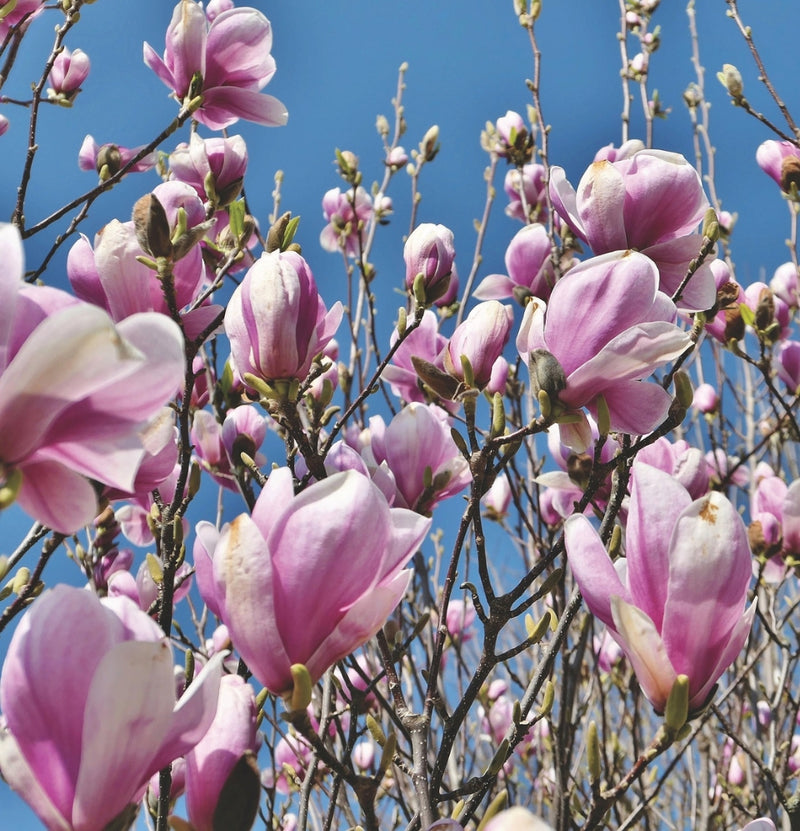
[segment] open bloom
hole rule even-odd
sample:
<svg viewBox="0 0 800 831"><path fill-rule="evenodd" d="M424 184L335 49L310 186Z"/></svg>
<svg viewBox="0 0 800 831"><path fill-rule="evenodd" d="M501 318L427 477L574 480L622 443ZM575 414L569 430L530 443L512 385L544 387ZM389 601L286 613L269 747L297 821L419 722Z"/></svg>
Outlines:
<svg viewBox="0 0 800 831"><path fill-rule="evenodd" d="M232 296L225 315L225 330L231 342L233 366L242 378L246 372L268 381L283 379L303 379L308 375L313 359L322 352L334 335L343 314L343 306L338 300L329 312L319 296L311 270L305 260L298 253L274 251L261 257L249 270Z"/></svg>
<svg viewBox="0 0 800 831"><path fill-rule="evenodd" d="M0 771L10 786L25 798L49 831L104 831L126 807L140 798L151 775L191 749L202 738L212 722L216 708L223 653L211 660L176 704L172 651L167 638L154 622L126 598L100 600L89 591L61 585L42 595L25 615L11 640L0 680L0 703L5 721L0 731Z"/></svg>
<svg viewBox="0 0 800 831"><path fill-rule="evenodd" d="M590 611L604 623L626 653L643 690L657 711L662 712L679 673L689 677L689 712L701 709L712 693L716 681L738 655L746 641L755 611L755 603L745 612L752 560L745 527L734 506L716 490L693 502L687 491L670 476L639 462L635 466L626 535L626 556L616 570L594 528L583 515L570 516L565 525L565 543L569 562Z"/></svg>
<svg viewBox="0 0 800 831"><path fill-rule="evenodd" d="M394 504L428 515L439 502L459 492L469 485L472 479L468 464L459 451L451 436L449 425L430 407L413 401L402 409L387 427L380 416L370 417L370 451L376 465L385 462L394 476L397 491Z"/></svg>
<svg viewBox="0 0 800 831"><path fill-rule="evenodd" d="M198 94L202 96L202 104L193 117L213 130L223 129L241 118L268 126L279 126L286 123L288 116L285 106L275 98L260 92L276 72L275 60L271 55L272 33L269 21L259 10L250 7L232 8L217 15L209 25L201 4L190 0L182 0L175 7L166 35L166 44L163 60L148 43L144 43L144 61L173 93L182 106ZM193 84L193 77L199 73L199 84Z"/></svg>
<svg viewBox="0 0 800 831"><path fill-rule="evenodd" d="M594 162L584 174L575 191L561 167L551 167L550 193L554 208L573 232L590 246L595 254L632 249L642 252L657 263L661 290L672 297L686 276L689 263L699 254L703 235L694 232L709 207L699 176L693 167L681 155L655 150L641 150L632 156L614 161L602 160ZM702 264L682 291L678 306L688 311L703 311L712 307L716 299L713 275L706 265Z"/></svg>
<svg viewBox="0 0 800 831"><path fill-rule="evenodd" d="M663 364L679 356L691 343L689 335L674 324L675 306L669 298L658 290L658 273L653 261L641 254L627 250L589 259L572 269L555 285L548 304L535 299L528 304L517 340L517 347L524 361L534 366L536 355L551 353L563 369L564 379L540 377L537 384L571 413L576 414L586 406L597 420L599 396L603 397L610 416L609 430L632 434L647 434L664 420L672 399L660 385L642 380ZM561 424L561 442L580 453L591 444L591 433L584 415L578 422Z"/></svg>
<svg viewBox="0 0 800 831"><path fill-rule="evenodd" d="M0 226L0 345L0 480L13 490L20 506L41 522L63 533L72 533L97 515L97 496L89 478L126 492L132 492L137 470L145 454L140 433L178 389L183 377L183 340L177 325L163 315L137 314L114 326L107 313L55 289L27 286L22 282L23 254L18 232L10 225Z"/></svg>
<svg viewBox="0 0 800 831"><path fill-rule="evenodd" d="M285 467L272 472L251 515L242 514L223 530L213 556L216 601L222 621L227 625L234 645L257 679L274 693L285 695L294 689L290 669L293 664L304 664L315 682L324 671L368 640L383 625L404 594L411 572L403 569L428 530L431 521L405 509L390 508L383 494L369 479L352 470L331 475L294 496L291 472Z"/></svg>

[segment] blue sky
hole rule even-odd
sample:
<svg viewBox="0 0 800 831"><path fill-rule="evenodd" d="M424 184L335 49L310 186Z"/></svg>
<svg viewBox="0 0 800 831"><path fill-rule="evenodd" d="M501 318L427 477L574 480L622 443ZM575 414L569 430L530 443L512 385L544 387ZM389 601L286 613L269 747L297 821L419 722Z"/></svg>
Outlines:
<svg viewBox="0 0 800 831"><path fill-rule="evenodd" d="M383 176L381 144L373 125L379 112L390 117L399 64L407 60L405 107L408 131L402 142L410 151L431 124L439 124L442 150L423 178L419 221L443 222L454 230L460 274L468 273L475 240L473 221L483 211L487 157L478 144L481 129L511 108L523 113L531 97L523 81L533 73L530 46L513 13L512 0L401 0L335 0L307 3L255 0L253 4L271 18L278 71L266 91L282 99L290 113L288 127L276 129L237 124L249 147L248 199L263 228L270 210L274 170L285 171L282 207L302 216L299 238L327 303L333 303L345 286L340 258L320 250L317 240L323 224L320 200L327 189L343 185L333 168L334 148L348 149L360 156L366 185ZM43 107L37 160L27 215L33 223L94 182L94 175L77 170L77 154L85 134L129 146L145 143L175 116L176 108L165 87L141 62L144 39L161 53L172 6L168 0L119 0L88 5L66 45L89 52L93 69L72 110ZM537 35L543 55L542 97L545 119L551 124L550 157L575 184L599 147L620 140L619 11L613 0L545 0ZM724 61L736 64L745 76L745 93L756 108L778 118L722 0L701 0L697 14L711 115L712 140L717 148L717 187L725 208L740 214L732 243L741 283L769 277L786 258L787 212L774 183L755 166L756 146L771 134L731 104L714 76ZM664 105L673 109L667 121L656 123L655 146L692 155L689 120L680 95L693 77L684 3L668 0L655 15L664 45L652 58L651 75ZM800 15L794 0L741 0L742 15L752 25L774 82L790 107L798 110L796 35ZM402 246L409 215L408 178L400 173L391 184L396 213L376 244L377 284L387 335L400 300L393 292L403 279ZM25 111L5 104L0 109L13 122L1 141L0 216L7 218L13 206L27 133ZM56 18L49 12L34 23L4 93L22 98L40 71ZM110 218L129 219L132 203L158 182L153 173L136 175L95 205L81 230L91 237ZM520 225L503 215L502 170L479 277L502 270L505 247ZM21 801L0 786L0 826L10 828L38 828ZM4 515L0 553L12 550L20 535L18 517ZM29 265L37 265L52 239L47 232L25 246ZM63 286L66 245L46 275L47 283ZM631 137L641 136L642 120L635 102ZM188 136L186 130L164 149Z"/></svg>

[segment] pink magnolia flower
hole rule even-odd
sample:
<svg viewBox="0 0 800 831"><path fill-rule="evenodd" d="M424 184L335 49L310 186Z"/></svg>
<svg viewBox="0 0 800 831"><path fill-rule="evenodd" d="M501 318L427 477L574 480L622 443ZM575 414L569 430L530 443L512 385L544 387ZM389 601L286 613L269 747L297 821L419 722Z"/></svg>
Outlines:
<svg viewBox="0 0 800 831"><path fill-rule="evenodd" d="M790 192L792 184L800 185L800 148L788 141L767 140L760 145L756 152L756 160L759 166L766 173L779 185L784 192Z"/></svg>
<svg viewBox="0 0 800 831"><path fill-rule="evenodd" d="M487 491L482 498L482 503L487 510L487 515L492 519L499 521L503 519L507 514L511 503L512 497L510 485L507 477L504 473L497 476L491 486Z"/></svg>
<svg viewBox="0 0 800 831"><path fill-rule="evenodd" d="M734 506L717 491L693 502L687 491L670 476L637 461L626 531L626 557L617 571L594 528L582 514L571 517L565 523L565 543L569 562L590 611L605 623L628 657L644 692L657 711L662 713L678 673L689 677L689 711L700 709L712 694L715 683L740 652L748 636L756 605L745 611L752 564L746 529Z"/></svg>
<svg viewBox="0 0 800 831"><path fill-rule="evenodd" d="M673 442L665 437L661 437L654 442L641 450L637 455L638 460L669 474L687 489L692 499L698 499L707 493L709 486L709 466L702 451L689 445L687 441L680 439Z"/></svg>
<svg viewBox="0 0 800 831"><path fill-rule="evenodd" d="M183 339L177 326L163 315L135 315L115 326L105 312L54 289L26 286L23 282L23 252L17 229L7 224L0 227L0 323L0 474L5 483L13 483L20 506L41 522L64 533L72 533L98 514L96 493L89 478L130 493L145 452L140 433L178 389L183 377Z"/></svg>
<svg viewBox="0 0 800 831"><path fill-rule="evenodd" d="M295 497L290 470L283 468L272 472L258 499L252 515L241 515L223 530L213 556L215 591L221 618L228 627L234 645L257 679L275 694L287 695L293 688L290 666L304 663L315 682L326 669L364 643L382 626L405 592L411 573L402 568L428 531L431 521L409 511L390 507L376 485L356 471L344 471L312 484ZM299 539L302 543L302 557L297 557Z"/></svg>
<svg viewBox="0 0 800 831"><path fill-rule="evenodd" d="M8 783L26 800L49 831L103 831L128 805L140 799L151 775L191 749L206 732L215 714L223 654L210 661L176 704L173 657L168 639L153 621L125 598L100 600L89 591L61 585L42 595L25 615L12 638L0 678L0 703L5 721L0 731L0 770ZM58 695L53 695L53 679L58 683Z"/></svg>
<svg viewBox="0 0 800 831"><path fill-rule="evenodd" d="M359 186L355 191L342 192L339 188L330 189L324 194L322 202L323 214L327 224L320 234L320 244L323 249L330 252L344 251L348 257L357 257L360 252L360 241L363 237L364 227L373 215L373 206L371 197L363 187Z"/></svg>
<svg viewBox="0 0 800 831"><path fill-rule="evenodd" d="M464 381L464 372L461 357L467 358L471 366L475 386L482 389L490 382L495 362L502 357L503 350L508 341L513 320L512 308L490 299L475 306L465 320L456 328L443 351L443 362L445 370L454 377Z"/></svg>
<svg viewBox="0 0 800 831"><path fill-rule="evenodd" d="M547 217L546 187L544 183L545 173L543 165L528 162L521 170L515 167L507 171L504 182L504 189L509 199L509 203L504 210L507 216L526 222L545 222Z"/></svg>
<svg viewBox="0 0 800 831"><path fill-rule="evenodd" d="M711 384L704 383L697 386L694 392L692 406L704 414L708 414L716 412L719 405L719 397L716 390Z"/></svg>
<svg viewBox="0 0 800 831"><path fill-rule="evenodd" d="M235 475L235 467L241 464L241 453L245 452L261 466L267 460L258 451L265 438L267 427L265 419L254 406L244 405L228 411L223 424L219 424L213 414L205 410L199 410L194 413L191 434L192 443L202 468L208 471L217 483L238 493L238 486Z"/></svg>
<svg viewBox="0 0 800 831"><path fill-rule="evenodd" d="M148 43L144 43L144 63L154 71L183 107L196 95L202 95L202 104L193 117L213 130L223 129L241 118L268 126L279 126L286 123L288 116L285 106L276 98L259 92L276 72L275 60L271 55L272 35L270 23L260 11L251 7L231 8L215 16L210 25L201 5L193 0L182 0L175 7L166 35L166 48L162 59ZM201 77L196 89L192 83L196 72Z"/></svg>
<svg viewBox="0 0 800 831"><path fill-rule="evenodd" d="M800 341L790 340L783 340L778 347L777 362L777 367L778 376L787 387L790 393L796 395L800 389Z"/></svg>
<svg viewBox="0 0 800 831"><path fill-rule="evenodd" d="M451 436L449 426L432 407L413 402L400 410L387 427L380 416L371 417L369 422L371 439L369 452L377 466L385 462L394 477L397 493L394 503L399 507L411 509L428 516L437 504L461 491L471 483L472 478L468 463L461 454Z"/></svg>
<svg viewBox="0 0 800 831"><path fill-rule="evenodd" d="M430 303L444 296L448 290L454 265L455 252L453 232L444 226L431 223L423 223L415 228L409 236L405 244L403 254L406 266L405 286L408 291L412 293L418 273L422 275L425 299L426 303Z"/></svg>
<svg viewBox="0 0 800 831"><path fill-rule="evenodd" d="M66 47L57 55L48 79L52 87L48 92L49 97L69 102L73 100L76 95L80 90L81 84L87 79L90 69L90 60L87 54L79 48L71 52Z"/></svg>
<svg viewBox="0 0 800 831"><path fill-rule="evenodd" d="M671 396L657 383L642 381L656 368L677 357L690 345L689 335L674 324L675 306L669 298L658 290L658 271L652 261L640 253L628 251L608 254L593 258L571 269L555 286L548 304L535 299L527 305L517 341L518 350L526 364L532 359L532 373L542 374L535 366L535 358L546 352L555 357L563 371L563 377L538 377L537 384L548 392L553 403L557 402L579 421L560 425L562 443L578 452L584 451L591 441L589 425L580 409L587 406L597 420L598 397L603 397L610 416L610 431L645 435L663 421L671 403Z"/></svg>
<svg viewBox="0 0 800 831"><path fill-rule="evenodd" d="M780 298L790 309L797 309L800 304L800 287L798 277L798 270L792 261L780 265L776 270L770 283L770 287L776 297Z"/></svg>
<svg viewBox="0 0 800 831"><path fill-rule="evenodd" d="M251 824L255 820L260 796L260 781L255 758L259 745L256 723L256 703L253 689L239 675L226 675L221 680L216 714L206 734L186 755L186 805L189 819L194 831L211 831L219 826L216 817L225 817L231 811L240 811L241 824L232 827L245 828L249 826L243 816L248 816ZM237 785L234 795L227 793L227 802L220 802L225 795L224 788L230 776ZM230 804L233 798L239 803L235 806Z"/></svg>
<svg viewBox="0 0 800 831"><path fill-rule="evenodd" d="M314 357L321 353L334 335L343 314L343 306L338 300L329 312L319 296L311 270L305 260L298 253L275 251L264 255L251 267L234 293L225 314L225 330L231 342L232 362L239 377L249 373L268 381L283 379L304 379L308 374Z"/></svg>
<svg viewBox="0 0 800 831"><path fill-rule="evenodd" d="M222 137L203 139L196 133L192 133L189 144L182 143L170 154L169 161L170 170L173 177L191 186L202 200L208 199L218 206L224 207L234 200L240 194L248 160L247 148L244 139L240 136Z"/></svg>
<svg viewBox="0 0 800 831"><path fill-rule="evenodd" d="M104 180L115 174L140 153L144 146L128 148L112 143L98 145L91 135L87 135L80 148L78 161L80 170L95 170L100 176ZM157 152L152 152L147 154L132 166L129 172L143 172L151 169L157 164Z"/></svg>
<svg viewBox="0 0 800 831"><path fill-rule="evenodd" d="M10 0L3 0L0 3L0 11L4 11L4 7L12 6L10 10L1 17L0 22L0 40L4 39L8 34L11 28L21 24L26 24L42 12L45 0L19 0L15 3Z"/></svg>
<svg viewBox="0 0 800 831"><path fill-rule="evenodd" d="M577 191L570 185L562 168L551 167L550 193L554 208L573 232L590 246L595 254L632 249L643 253L657 263L661 290L670 297L677 291L687 272L688 264L699 254L703 235L694 232L709 207L699 176L682 155L655 150L641 150L632 156L612 162L605 160L594 162L580 180ZM703 311L712 307L716 299L713 275L705 263L695 272L678 301L679 308L688 311Z"/></svg>
<svg viewBox="0 0 800 831"><path fill-rule="evenodd" d="M77 296L106 310L115 321L121 321L138 312L153 311L166 316L170 314L161 283L153 270L136 258L146 255L142 248L133 222L123 223L113 219L98 234L93 248L88 238L82 235L71 248L67 260L67 273L73 290ZM206 271L199 246L195 245L173 265L175 300L181 315L185 333L190 338L196 337L215 321L222 312L221 306L204 305L192 310L187 309L197 297L206 283ZM165 208L171 228L177 220L177 208L182 207L181 200L165 199ZM180 187L179 196L189 196L199 204L199 200L192 189L178 182L163 183ZM152 193L164 196L163 185L159 185Z"/></svg>
<svg viewBox="0 0 800 831"><path fill-rule="evenodd" d="M430 310L426 310L418 327L407 335L392 357L391 363L384 369L382 377L390 386L394 394L408 402L416 401L424 403L426 398L421 386L419 378L412 364L412 357L421 358L443 371L442 353L447 341L446 337L439 333L436 314ZM399 337L396 328L392 334L390 344L394 345Z"/></svg>
<svg viewBox="0 0 800 831"><path fill-rule="evenodd" d="M739 308L740 304L745 303L745 297L743 289L733 278L727 263L720 259L715 259L708 265L713 274L717 293L721 292L728 295L730 302L728 306L719 310L715 316L707 320L705 330L713 337L725 345L732 339L739 340L744 337L745 327Z"/></svg>
<svg viewBox="0 0 800 831"><path fill-rule="evenodd" d="M518 143L522 137L527 137L528 133L527 127L520 114L514 111L508 110L505 115L497 119L495 126L497 137L497 142L495 150L499 157L506 157L510 148L514 148Z"/></svg>
<svg viewBox="0 0 800 831"><path fill-rule="evenodd" d="M527 297L532 295L546 301L549 297L555 281L551 260L551 243L545 227L537 223L524 226L513 238L506 251L505 260L507 275L491 274L484 278L474 292L474 297L480 300L501 300L513 297L521 302Z"/></svg>

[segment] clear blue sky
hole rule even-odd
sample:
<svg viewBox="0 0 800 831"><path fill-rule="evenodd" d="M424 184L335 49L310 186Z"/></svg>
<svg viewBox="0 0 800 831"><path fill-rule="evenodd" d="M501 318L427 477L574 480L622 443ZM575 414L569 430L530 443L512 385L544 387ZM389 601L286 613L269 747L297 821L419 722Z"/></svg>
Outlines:
<svg viewBox="0 0 800 831"><path fill-rule="evenodd" d="M299 238L328 305L338 297L345 281L339 258L320 250L317 240L322 227L321 198L327 189L342 185L332 166L335 146L360 155L366 186L383 175L381 145L374 126L378 112L390 116L399 63L409 62L405 102L408 133L402 142L409 151L432 123L440 125L442 151L423 179L419 220L444 223L454 230L460 273L468 273L475 239L472 221L482 213L485 189L482 175L488 159L478 144L481 128L512 108L524 113L530 97L523 80L532 74L532 56L525 32L517 24L510 0L401 0L332 0L308 3L253 0L272 21L278 71L266 91L282 99L290 113L288 127L270 130L242 123L231 129L245 136L251 157L246 187L252 208L264 228L271 204L274 170L284 169L283 208L302 216ZM94 182L94 175L77 170L77 155L84 135L129 146L145 143L175 116L176 107L162 84L141 62L144 39L161 53L172 8L170 0L117 0L88 5L66 45L89 52L93 69L73 109L43 108L28 220L33 223ZM618 5L614 0L545 0L538 31L543 57L543 104L546 121L552 125L550 156L575 184L599 147L620 140ZM732 244L740 282L745 284L771 272L786 259L786 211L773 182L755 166L755 148L769 133L731 105L714 75L724 61L738 65L745 77L745 92L755 107L777 118L733 23L725 17L725 0L700 0L697 10L708 97L713 101L711 128L717 150L717 188L726 209L740 213ZM651 63L654 85L672 112L667 121L656 123L655 146L692 155L689 120L680 95L693 78L684 2L666 0L656 15L664 44ZM799 110L796 54L800 13L795 0L741 0L741 10L762 47L772 77L790 107ZM400 302L391 292L403 281L402 238L409 220L408 179L400 174L392 185L396 215L376 243L377 289L387 330ZM13 123L1 139L0 216L7 219L13 206L27 131L25 112L5 104L0 109ZM53 33L53 11L35 21L5 93L23 97L38 74ZM129 219L132 203L158 182L154 173L135 175L96 205L81 229L91 237L110 218ZM503 215L502 172L480 276L502 271L505 247L520 225ZM0 785L0 830L39 827L21 801ZM0 552L13 551L22 527L11 513L0 520L4 530ZM51 240L47 233L26 248L29 265L37 265ZM63 286L66 246L45 277L48 283ZM631 137L641 136L642 119L635 102ZM186 130L164 148L188 137ZM0 638L0 651L7 647L8 635Z"/></svg>

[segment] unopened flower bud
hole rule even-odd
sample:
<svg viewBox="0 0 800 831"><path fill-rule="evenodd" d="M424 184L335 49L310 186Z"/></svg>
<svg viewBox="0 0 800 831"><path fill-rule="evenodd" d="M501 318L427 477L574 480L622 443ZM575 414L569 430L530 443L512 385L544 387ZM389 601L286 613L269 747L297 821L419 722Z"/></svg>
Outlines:
<svg viewBox="0 0 800 831"><path fill-rule="evenodd" d="M440 148L439 139L439 129L438 125L433 125L426 132L420 144L420 152L424 160L427 162L433 161Z"/></svg>
<svg viewBox="0 0 800 831"><path fill-rule="evenodd" d="M96 157L96 169L101 178L109 178L118 172L122 166L122 160L120 151L117 145L111 144L107 144L101 148Z"/></svg>
<svg viewBox="0 0 800 831"><path fill-rule="evenodd" d="M743 84L742 77L738 69L733 64L723 64L722 71L717 73L717 78L727 90L735 102L743 97Z"/></svg>
<svg viewBox="0 0 800 831"><path fill-rule="evenodd" d="M546 392L550 400L551 404L557 402L559 393L565 389L567 383L564 371L557 359L549 352L540 348L531 351L529 358L529 365L532 393L537 399L540 390Z"/></svg>
<svg viewBox="0 0 800 831"><path fill-rule="evenodd" d="M133 212L133 221L137 239L143 251L154 257L169 257L172 253L172 247L169 223L164 208L158 198L152 192L140 198L135 204Z"/></svg>

